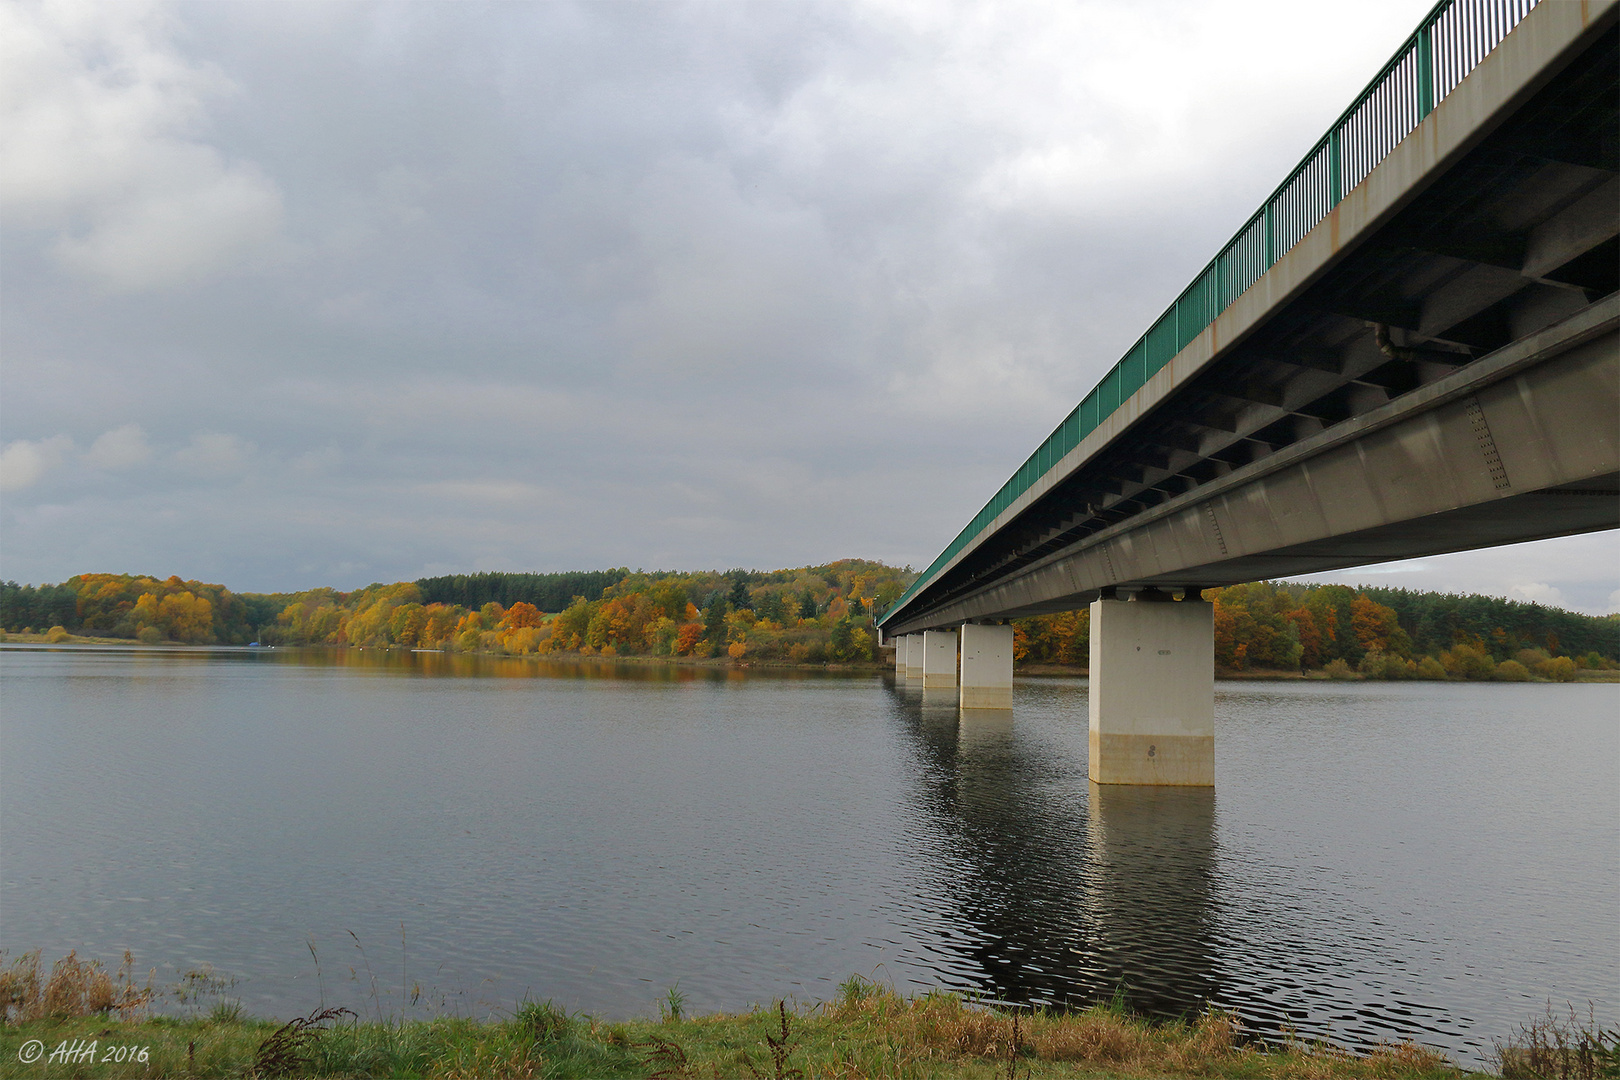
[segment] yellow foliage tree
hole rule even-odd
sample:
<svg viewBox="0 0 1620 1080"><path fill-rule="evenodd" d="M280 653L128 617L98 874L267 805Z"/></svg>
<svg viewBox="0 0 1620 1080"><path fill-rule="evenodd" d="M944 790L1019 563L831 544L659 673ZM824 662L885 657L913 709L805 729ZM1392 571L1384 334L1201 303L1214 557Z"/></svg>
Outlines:
<svg viewBox="0 0 1620 1080"><path fill-rule="evenodd" d="M188 590L163 597L158 603L157 624L173 640L194 643L206 643L214 641L212 604L205 598L199 598Z"/></svg>

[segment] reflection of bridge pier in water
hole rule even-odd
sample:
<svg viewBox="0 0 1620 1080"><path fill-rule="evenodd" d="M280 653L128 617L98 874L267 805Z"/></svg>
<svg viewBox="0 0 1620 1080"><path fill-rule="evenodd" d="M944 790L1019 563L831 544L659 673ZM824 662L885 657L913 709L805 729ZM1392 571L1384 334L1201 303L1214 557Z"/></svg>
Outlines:
<svg viewBox="0 0 1620 1080"><path fill-rule="evenodd" d="M895 695L899 711L926 764L916 783L924 820L957 870L943 885L969 931L954 947L979 991L998 1000L1082 1006L1107 1000L1122 988L1131 1007L1156 1016L1195 1013L1215 992L1211 904L1214 790L1207 788L1147 788L1089 785L1083 763L1060 759L1020 730L1012 710L960 710L953 691L931 693L915 688Z"/></svg>
<svg viewBox="0 0 1620 1080"><path fill-rule="evenodd" d="M1148 1013L1184 1013L1213 998L1217 987L1213 958L1212 885L1214 870L1214 788L1110 785L1090 783L1087 826L1090 868L1086 901L1088 939L1083 947L1097 979L1122 989L1132 1007Z"/></svg>

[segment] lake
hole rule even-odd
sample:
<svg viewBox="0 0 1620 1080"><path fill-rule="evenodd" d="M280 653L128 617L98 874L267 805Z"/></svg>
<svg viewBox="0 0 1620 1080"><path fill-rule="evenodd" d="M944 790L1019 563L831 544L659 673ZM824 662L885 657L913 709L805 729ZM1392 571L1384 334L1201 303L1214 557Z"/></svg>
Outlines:
<svg viewBox="0 0 1620 1080"><path fill-rule="evenodd" d="M1620 685L1249 682L1216 684L1216 790L1098 788L1088 783L1085 680L1020 679L1012 713L970 713L877 676L531 661L404 653L8 646L0 650L0 947L115 959L127 948L164 983L208 965L250 1012L284 1018L336 1003L376 1016L507 1009L527 995L608 1017L651 1014L675 985L693 1012L828 998L854 973L912 992L939 986L1014 1002L1087 1003L1121 994L1142 1011L1176 1016L1212 1003L1236 1009L1250 1026L1360 1044L1407 1035L1469 1060L1551 1001L1613 1018L1620 1003Z"/></svg>

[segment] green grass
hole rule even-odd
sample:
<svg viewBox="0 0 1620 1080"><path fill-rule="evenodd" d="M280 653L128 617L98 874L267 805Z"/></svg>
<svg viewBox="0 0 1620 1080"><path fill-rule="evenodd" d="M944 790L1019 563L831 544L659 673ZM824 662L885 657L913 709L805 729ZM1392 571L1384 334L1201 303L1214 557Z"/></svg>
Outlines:
<svg viewBox="0 0 1620 1080"><path fill-rule="evenodd" d="M11 1077L240 1077L286 1075L315 1077L550 1078L804 1077L991 1078L1200 1076L1240 1078L1454 1077L1464 1075L1433 1053L1405 1043L1358 1056L1324 1045L1269 1048L1248 1044L1231 1016L1213 1012L1188 1023L1152 1023L1107 1005L1082 1012L1013 1014L985 1009L949 993L905 998L863 980L852 978L835 1001L799 1010L777 1004L746 1013L687 1017L666 1005L663 1019L610 1022L564 1012L548 1002L522 1002L510 1015L488 1020L446 1017L422 1021L357 1022L351 1015L329 1018L313 1029L252 1019L220 1010L205 1018L117 1021L104 1017L38 1019L0 1027L0 1075ZM47 1061L52 1050L95 1042L95 1061ZM147 1061L100 1061L120 1047L145 1048ZM26 1065L19 1056L30 1039L42 1045L42 1060Z"/></svg>

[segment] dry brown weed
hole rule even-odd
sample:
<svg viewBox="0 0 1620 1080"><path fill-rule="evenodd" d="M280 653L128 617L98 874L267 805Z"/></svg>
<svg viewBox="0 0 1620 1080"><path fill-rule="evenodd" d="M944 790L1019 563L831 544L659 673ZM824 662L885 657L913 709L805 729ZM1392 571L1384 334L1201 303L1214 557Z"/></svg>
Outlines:
<svg viewBox="0 0 1620 1080"><path fill-rule="evenodd" d="M55 963L48 978L41 978L40 952L25 953L0 972L0 1021L16 1023L48 1017L60 1018L83 1017L116 1013L123 1021L135 1020L142 1016L153 998L152 979L156 973L149 972L144 986L133 983L133 956L126 949L121 967L111 975L100 962L79 960L74 950Z"/></svg>
<svg viewBox="0 0 1620 1080"><path fill-rule="evenodd" d="M1079 1013L1048 1016L1035 1026L1033 1042L1039 1056L1059 1061L1104 1063L1125 1065L1137 1062L1150 1052L1152 1041L1143 1025L1115 1014L1099 1011L1089 1011Z"/></svg>
<svg viewBox="0 0 1620 1080"><path fill-rule="evenodd" d="M1543 1014L1522 1025L1505 1046L1498 1043L1494 1057L1504 1078L1546 1078L1550 1080L1587 1080L1620 1075L1620 1029L1606 1030L1597 1020L1594 1007L1589 1005L1587 1018L1581 1018L1572 1005L1567 1007L1567 1015L1556 1014L1549 1003Z"/></svg>
<svg viewBox="0 0 1620 1080"><path fill-rule="evenodd" d="M1420 1046L1409 1039L1395 1044L1381 1043L1364 1058L1380 1076L1400 1076L1418 1072L1428 1072L1443 1069L1451 1063L1442 1053Z"/></svg>
<svg viewBox="0 0 1620 1080"><path fill-rule="evenodd" d="M967 1007L959 998L939 996L922 999L910 1010L911 1033L916 1042L945 1054L982 1057L998 1057L1006 1038L1005 1021L990 1012Z"/></svg>
<svg viewBox="0 0 1620 1080"><path fill-rule="evenodd" d="M1241 1025L1234 1014L1211 1008L1198 1018L1183 1034L1169 1039L1162 1055L1174 1070L1192 1072L1211 1071L1225 1060L1240 1052Z"/></svg>

